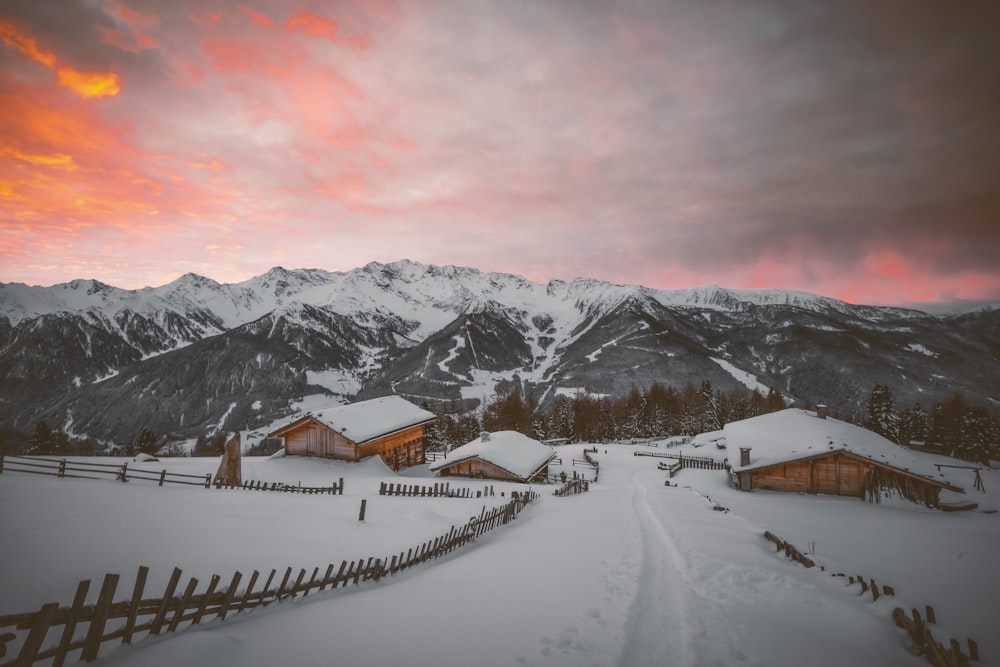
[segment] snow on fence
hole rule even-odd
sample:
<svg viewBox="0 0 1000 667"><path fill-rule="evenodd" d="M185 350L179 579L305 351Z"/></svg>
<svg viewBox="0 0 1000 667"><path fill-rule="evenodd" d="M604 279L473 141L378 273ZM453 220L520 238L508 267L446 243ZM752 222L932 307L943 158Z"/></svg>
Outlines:
<svg viewBox="0 0 1000 667"><path fill-rule="evenodd" d="M573 495L589 491L589 482L584 479L575 479L565 483L561 488L557 489L554 493L555 496L564 497L562 496Z"/></svg>
<svg viewBox="0 0 1000 667"><path fill-rule="evenodd" d="M927 624L936 624L936 616L933 606L925 606L926 622L921 616L917 609L913 608L911 617L900 606L894 609L893 618L897 626L908 632L919 654L924 656L933 667L968 667L971 661L981 660L977 642L969 637L966 641L968 655L963 653L961 643L952 637L947 648L935 640ZM847 577L850 585L858 583L861 589L861 597L870 592L873 603L881 596L896 596L894 587L882 584L881 588L874 578L837 573L832 575L836 577ZM778 551L785 550L785 555L809 568L814 567L815 563L792 545L766 530L763 537L775 543Z"/></svg>
<svg viewBox="0 0 1000 667"><path fill-rule="evenodd" d="M13 628L16 632L0 632L0 667L27 667L38 662L51 660L54 667L60 667L73 652L80 651L79 661L94 661L104 643L120 640L124 644L131 644L134 638L176 631L214 617L224 621L230 613L236 613L329 588L334 589L384 577L445 555L473 541L479 536L511 522L538 494L532 491L514 492L509 502L489 510L484 505L480 515L458 529L454 525L448 533L389 557L342 561L338 569L331 562L320 577L320 567L315 567L307 580L307 569L302 569L293 578L293 567L286 568L276 588L278 569L272 569L262 587L255 591L261 572L254 571L242 590L243 573L237 571L224 588L218 588L223 578L214 574L203 591L198 593L199 581L193 577L178 595L182 571L175 568L161 597L144 598L148 567L140 566L130 595L124 600L114 601L120 577L116 574L105 574L96 602L86 604L91 580L79 582L72 604L46 603L37 611L0 616L0 630ZM13 660L2 660L15 652Z"/></svg>
<svg viewBox="0 0 1000 667"><path fill-rule="evenodd" d="M259 481L247 481L240 484L227 484L217 478L213 484L216 489L230 489L264 491L292 493L343 495L344 487L344 480L341 476L338 482L333 483L329 486L319 487L305 487L300 484L290 485L276 482L270 483Z"/></svg>
<svg viewBox="0 0 1000 667"><path fill-rule="evenodd" d="M686 456L682 454L665 452L652 452L634 451L632 455L660 458L672 459L678 461L682 468L688 468L718 470L725 470L728 466L725 461L721 461L708 457Z"/></svg>
<svg viewBox="0 0 1000 667"><path fill-rule="evenodd" d="M494 496L494 489L492 485L481 490L475 490L468 488L451 489L450 483L436 483L432 486L408 485L396 483L388 483L383 480L380 484L379 495L386 496L418 496L423 497L478 498L488 496Z"/></svg>
<svg viewBox="0 0 1000 667"><path fill-rule="evenodd" d="M101 475L127 482L133 480L142 480L157 481L160 487L166 483L192 485L210 488L212 474L196 475L173 473L166 470L156 471L128 467L128 462L118 464L72 461L39 457L7 456L0 454L0 473L5 471L38 474L70 478L101 479Z"/></svg>

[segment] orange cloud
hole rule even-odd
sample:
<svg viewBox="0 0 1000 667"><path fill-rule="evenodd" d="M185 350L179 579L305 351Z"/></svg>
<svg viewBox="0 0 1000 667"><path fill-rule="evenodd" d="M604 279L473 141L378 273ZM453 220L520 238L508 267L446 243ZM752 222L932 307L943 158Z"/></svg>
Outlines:
<svg viewBox="0 0 1000 667"><path fill-rule="evenodd" d="M67 67L62 67L57 70L57 78L60 85L74 92L82 97L87 98L114 96L120 92L120 79L114 72L83 72Z"/></svg>
<svg viewBox="0 0 1000 667"><path fill-rule="evenodd" d="M29 58L56 72L58 84L85 98L115 96L120 92L120 82L117 74L113 72L84 72L61 64L55 54L41 47L33 36L23 31L10 20L0 20L0 39L8 45L16 49Z"/></svg>
<svg viewBox="0 0 1000 667"><path fill-rule="evenodd" d="M248 15L252 22L267 27L271 26L271 21L268 16L245 5L240 4L239 9Z"/></svg>
<svg viewBox="0 0 1000 667"><path fill-rule="evenodd" d="M34 37L24 32L11 21L4 19L0 19L0 40L19 51L27 57L51 69L55 69L58 63L56 56L51 52L40 47Z"/></svg>
<svg viewBox="0 0 1000 667"><path fill-rule="evenodd" d="M305 34L311 36L324 37L332 40L336 34L337 30L337 24L332 20L321 17L306 11L304 11L294 16L290 17L286 25L286 29L290 33L300 30Z"/></svg>

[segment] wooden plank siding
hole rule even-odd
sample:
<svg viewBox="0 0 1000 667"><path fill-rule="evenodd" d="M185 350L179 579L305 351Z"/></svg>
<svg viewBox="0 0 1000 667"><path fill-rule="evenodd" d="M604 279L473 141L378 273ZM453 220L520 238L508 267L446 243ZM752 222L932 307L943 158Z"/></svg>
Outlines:
<svg viewBox="0 0 1000 667"><path fill-rule="evenodd" d="M940 484L900 470L855 456L848 452L838 452L806 460L791 461L739 473L740 487L745 490L756 489L801 493L838 495L864 498L866 494L866 480L874 469L878 469L885 473L907 477L914 483L925 487L935 495L940 488Z"/></svg>
<svg viewBox="0 0 1000 667"><path fill-rule="evenodd" d="M439 470L440 476L460 476L491 479L514 482L528 482L538 479L544 479L548 473L548 464L546 464L529 479L525 480L502 468L486 461L474 457L454 463Z"/></svg>
<svg viewBox="0 0 1000 667"><path fill-rule="evenodd" d="M327 426L311 418L305 418L282 430L278 435L284 438L286 454L318 457L357 462L370 456L381 455L388 466L394 470L425 463L424 444L425 424L420 424L370 440L359 445Z"/></svg>

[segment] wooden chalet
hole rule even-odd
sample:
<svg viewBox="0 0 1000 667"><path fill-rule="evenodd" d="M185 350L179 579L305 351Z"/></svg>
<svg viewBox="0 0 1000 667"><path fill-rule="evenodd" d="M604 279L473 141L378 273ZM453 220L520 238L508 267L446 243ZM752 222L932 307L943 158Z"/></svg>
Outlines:
<svg viewBox="0 0 1000 667"><path fill-rule="evenodd" d="M312 456L350 461L358 461L379 454L390 468L397 470L426 462L424 437L426 426L436 418L434 414L418 407L398 396L389 396L311 412L268 434L269 438L282 438L286 455Z"/></svg>
<svg viewBox="0 0 1000 667"><path fill-rule="evenodd" d="M429 469L441 476L463 476L526 483L543 481L547 478L549 461L556 455L552 448L515 431L502 431L494 433L482 433L480 438L453 450L444 457L433 462Z"/></svg>
<svg viewBox="0 0 1000 667"><path fill-rule="evenodd" d="M796 409L789 409L728 424L724 427L725 441L733 474L741 491L757 489L787 492L852 496L876 502L881 498L895 495L933 507L939 507L941 489L963 493L962 489L948 482L936 464L938 458L903 448L873 432L858 426L826 417L825 410L814 413Z"/></svg>

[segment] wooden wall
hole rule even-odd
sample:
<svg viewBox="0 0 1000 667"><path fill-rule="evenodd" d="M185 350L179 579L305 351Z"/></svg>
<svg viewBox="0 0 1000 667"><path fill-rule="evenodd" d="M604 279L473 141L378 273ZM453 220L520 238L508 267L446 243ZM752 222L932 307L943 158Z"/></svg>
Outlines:
<svg viewBox="0 0 1000 667"><path fill-rule="evenodd" d="M315 421L307 421L298 427L284 434L286 454L312 456L351 461L359 461L367 457L380 454L392 470L396 470L425 462L424 447L424 439L425 425L419 425L366 443L359 447L339 433Z"/></svg>
<svg viewBox="0 0 1000 667"><path fill-rule="evenodd" d="M858 497L864 497L864 473L863 462L847 455L836 453L826 457L803 461L796 461L751 471L752 488L789 492L806 493L817 493Z"/></svg>
<svg viewBox="0 0 1000 667"><path fill-rule="evenodd" d="M461 476L492 479L515 482L521 482L525 481L511 473L490 463L476 458L461 461L441 469L438 473L442 476ZM541 474L547 474L547 466L545 466Z"/></svg>

